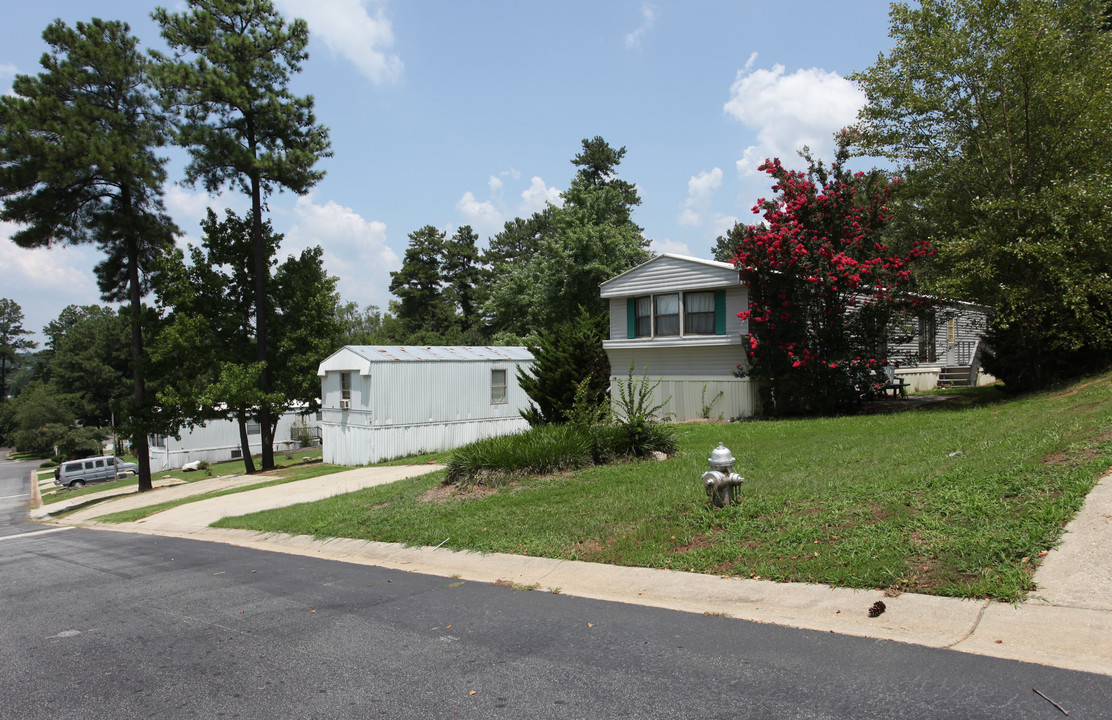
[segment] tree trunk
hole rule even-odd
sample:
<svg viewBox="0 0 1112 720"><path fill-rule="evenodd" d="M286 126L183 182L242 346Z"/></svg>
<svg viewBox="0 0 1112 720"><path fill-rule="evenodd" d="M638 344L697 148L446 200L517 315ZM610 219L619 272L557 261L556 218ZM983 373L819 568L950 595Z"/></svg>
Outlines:
<svg viewBox="0 0 1112 720"><path fill-rule="evenodd" d="M236 415L238 423L240 437L241 449L246 474L255 474L256 470L250 448L249 438L246 427L246 411L242 408L237 411Z"/></svg>
<svg viewBox="0 0 1112 720"><path fill-rule="evenodd" d="M259 382L264 395L270 395L270 379L267 364L268 359L267 336L267 310L268 306L267 289L268 268L266 247L262 231L261 184L256 170L251 177L252 205L252 235L255 273L256 359L263 364ZM261 432L261 470L266 471L274 468L273 447L273 433L267 431L271 424L271 412L265 400L258 409L258 420Z"/></svg>
<svg viewBox="0 0 1112 720"><path fill-rule="evenodd" d="M153 489L150 465L148 441L148 423L146 415L145 382L142 365L143 359L143 342L141 320L142 304L139 271L139 259L138 244L134 237L129 237L127 241L128 265L128 291L130 310L131 347L133 383L133 399L134 405L131 418L133 451L136 455L138 468L138 492L144 492ZM123 196L125 211L130 209L130 193L125 189Z"/></svg>

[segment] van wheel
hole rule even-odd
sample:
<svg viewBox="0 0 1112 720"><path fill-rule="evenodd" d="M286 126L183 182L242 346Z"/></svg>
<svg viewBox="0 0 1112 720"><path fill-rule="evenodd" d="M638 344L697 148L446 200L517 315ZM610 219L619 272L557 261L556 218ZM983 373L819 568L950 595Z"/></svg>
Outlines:
<svg viewBox="0 0 1112 720"><path fill-rule="evenodd" d="M73 489L77 489L81 488L85 486L85 482L81 480L76 480L69 485Z"/></svg>

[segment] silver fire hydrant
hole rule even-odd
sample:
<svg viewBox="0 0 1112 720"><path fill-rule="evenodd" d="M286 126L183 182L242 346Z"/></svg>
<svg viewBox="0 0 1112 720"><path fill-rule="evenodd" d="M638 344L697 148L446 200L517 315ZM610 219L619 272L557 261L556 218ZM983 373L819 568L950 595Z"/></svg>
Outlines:
<svg viewBox="0 0 1112 720"><path fill-rule="evenodd" d="M736 461L730 450L720 442L712 452L708 462L711 469L702 475L704 486L708 496L715 506L724 507L738 500L738 488L746 479L733 472Z"/></svg>

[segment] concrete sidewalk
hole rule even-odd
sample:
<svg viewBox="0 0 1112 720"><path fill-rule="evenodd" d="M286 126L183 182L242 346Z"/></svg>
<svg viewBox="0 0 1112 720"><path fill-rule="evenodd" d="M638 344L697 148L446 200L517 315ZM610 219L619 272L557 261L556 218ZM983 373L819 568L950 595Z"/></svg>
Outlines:
<svg viewBox="0 0 1112 720"><path fill-rule="evenodd" d="M407 548L394 544L208 528L216 519L319 499L436 470L438 466L364 468L187 504L133 523L117 524L92 522L89 518L141 505L163 502L176 488L110 501L55 522L112 530L201 539L242 546L484 582L505 581L569 595L686 611L726 615L739 619L916 644L1112 675L1112 510L1112 475L1104 477L1090 494L1059 546L1048 554L1034 577L1038 588L1027 602L1017 605L910 594L888 597L880 590L859 590L580 562L452 550L449 542L442 548ZM887 610L877 618L868 618L867 609L881 599ZM200 481L186 487L201 492L212 490Z"/></svg>

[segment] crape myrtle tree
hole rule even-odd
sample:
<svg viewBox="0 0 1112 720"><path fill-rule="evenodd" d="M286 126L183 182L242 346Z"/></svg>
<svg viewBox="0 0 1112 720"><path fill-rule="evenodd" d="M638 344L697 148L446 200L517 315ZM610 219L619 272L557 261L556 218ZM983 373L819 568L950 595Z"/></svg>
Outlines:
<svg viewBox="0 0 1112 720"><path fill-rule="evenodd" d="M889 218L888 202L894 186L878 171L852 173L848 168L847 134L840 134L834 162L828 167L804 153L809 165L807 172L787 170L778 159L766 160L759 168L773 179L773 199L760 199L752 211L763 214L763 224L749 226L735 225L727 240L737 250L733 261L749 288L749 307L738 315L748 323L748 337L744 339L748 364L738 369L761 384L765 412L782 415L827 413L838 409L870 385L885 363L889 329L895 315L920 312L921 299L908 293L912 283L912 264L929 252L927 241L916 241L905 253L892 252L879 233Z"/></svg>
<svg viewBox="0 0 1112 720"><path fill-rule="evenodd" d="M250 196L253 286L255 309L255 357L259 374L257 382L263 396L271 394L273 365L268 325L269 259L263 219L264 198L273 191L286 189L304 195L324 176L315 166L319 159L331 156L327 129L315 121L312 96L297 97L288 90L290 79L307 57L308 25L300 19L287 23L269 0L189 0L187 13L172 13L160 7L152 15L162 28L162 36L174 51L172 58L155 54L159 61L155 75L167 105L179 110L176 141L188 150L191 159L185 171L188 184L199 182L211 193L229 184ZM263 431L261 469L273 469L273 420L267 405L258 408Z"/></svg>
<svg viewBox="0 0 1112 720"><path fill-rule="evenodd" d="M138 459L140 492L152 488L146 439L151 422L146 390L142 305L149 273L159 256L171 245L175 228L163 210L162 186L165 179L164 162L155 152L166 141L167 123L147 87L148 65L126 23L94 20L71 27L57 20L42 33L50 49L41 59L43 70L38 76L16 76L12 94L0 98L0 196L4 202L0 219L18 224L12 240L22 248L45 247L56 243L97 245L106 256L95 268L99 288L105 301L127 301L130 330L132 397L124 425Z"/></svg>
<svg viewBox="0 0 1112 720"><path fill-rule="evenodd" d="M869 68L852 76L867 95L856 145L861 151L898 162L907 181L897 211L906 236L930 239L938 254L923 282L935 294L975 301L995 308L987 339L992 350L981 364L1013 390L1032 389L1112 362L1112 37L1106 30L1108 3L1095 0L926 0L892 4L890 33L895 45Z"/></svg>

